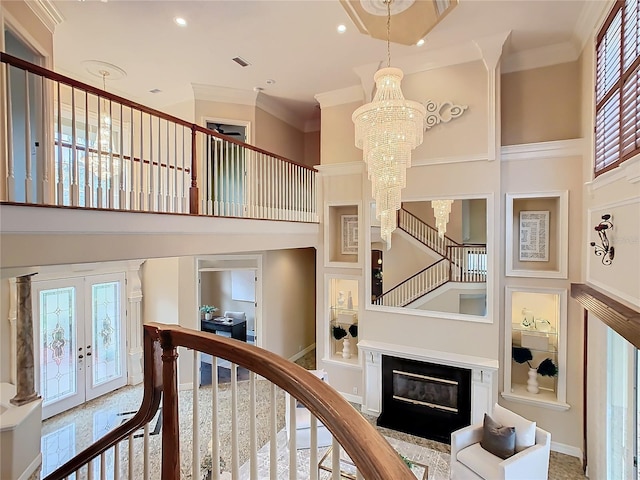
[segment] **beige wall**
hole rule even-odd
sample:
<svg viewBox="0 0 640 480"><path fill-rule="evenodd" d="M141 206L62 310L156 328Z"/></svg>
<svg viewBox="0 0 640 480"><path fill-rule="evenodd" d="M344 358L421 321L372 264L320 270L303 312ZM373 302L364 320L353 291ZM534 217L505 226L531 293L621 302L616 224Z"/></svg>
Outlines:
<svg viewBox="0 0 640 480"><path fill-rule="evenodd" d="M540 159L503 162L503 188L506 193L517 193L540 192L559 190L569 190L568 250L560 255L568 255L568 279L504 277L504 286L535 288L557 288L570 290L570 283L579 281L582 274L581 248L583 241L583 198L581 177L575 173L581 170L583 157L567 157L552 159ZM582 420L582 382L583 368L582 343L583 333L582 310L576 302L570 299L568 303L567 320L567 403L572 407L567 411L557 411L530 406L508 401L500 401L507 407L528 418L536 420L540 427L551 432L553 441L581 448L582 444L581 424ZM513 228L515 224L508 222L503 228Z"/></svg>
<svg viewBox="0 0 640 480"><path fill-rule="evenodd" d="M304 163L305 151L305 136L303 132L265 111L259 108L255 108L255 146L299 163Z"/></svg>
<svg viewBox="0 0 640 480"><path fill-rule="evenodd" d="M447 157L462 157L472 155L486 156L488 151L488 129L487 125L488 111L487 90L488 92L487 73L481 60L467 63L408 75L402 80L402 88L405 98L423 103L429 99L440 104L447 101L457 105L468 105L467 109L462 116L448 123L442 123L425 132L423 144L417 147L412 155L412 162Z"/></svg>
<svg viewBox="0 0 640 480"><path fill-rule="evenodd" d="M320 164L320 139L321 137L319 129L318 131L308 132L304 133L304 164L308 166L314 166Z"/></svg>
<svg viewBox="0 0 640 480"><path fill-rule="evenodd" d="M321 133L320 146L321 164L325 165L330 164L362 161L362 151L355 147L355 129L351 117L354 110L361 106L361 102L355 102L322 109L321 116Z"/></svg>
<svg viewBox="0 0 640 480"><path fill-rule="evenodd" d="M578 138L581 134L581 93L580 62L576 61L552 66L503 74L501 80L502 145L509 145Z"/></svg>
<svg viewBox="0 0 640 480"><path fill-rule="evenodd" d="M315 249L296 249L265 252L264 256L263 269L263 303L262 342L263 348L287 358L290 358L315 342L315 304L316 300L315 279Z"/></svg>
<svg viewBox="0 0 640 480"><path fill-rule="evenodd" d="M179 258L174 257L161 259L148 259L141 268L141 281L143 294L142 305L142 318L144 323L153 322L172 324L180 324L179 309Z"/></svg>
<svg viewBox="0 0 640 480"><path fill-rule="evenodd" d="M455 201L451 205L451 210L446 227L446 231L445 235L458 243L463 243L462 232L462 201L451 198ZM432 227L436 228L435 216L431 201L421 201L419 202L403 202L403 208L411 213L418 218Z"/></svg>
<svg viewBox="0 0 640 480"><path fill-rule="evenodd" d="M53 35L38 18L32 10L27 5L25 1L4 1L1 8L4 10L4 21L11 31L29 44L41 55L48 57L49 66L53 66Z"/></svg>

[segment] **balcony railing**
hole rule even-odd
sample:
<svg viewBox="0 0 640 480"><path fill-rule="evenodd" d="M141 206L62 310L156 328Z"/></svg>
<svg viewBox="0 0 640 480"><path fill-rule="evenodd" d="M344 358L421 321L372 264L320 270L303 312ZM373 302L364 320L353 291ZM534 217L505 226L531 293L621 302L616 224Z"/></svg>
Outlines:
<svg viewBox="0 0 640 480"><path fill-rule="evenodd" d="M143 212L153 212L310 222L318 222L316 170L202 127L0 52L4 88L6 156L2 166L5 180L0 187L0 199L5 202Z"/></svg>
<svg viewBox="0 0 640 480"><path fill-rule="evenodd" d="M332 436L332 479L340 478L340 449L350 457L356 469L355 478L371 480L407 480L415 478L400 456L377 430L335 390L310 372L278 355L242 342L213 334L186 329L175 325L147 324L144 328L144 396L140 409L131 419L115 428L46 477L45 480L58 480L68 478L150 478L166 480L185 478L203 478L201 455L209 443L210 466L209 479L240 478L240 440L248 438L248 461L250 478L318 479L318 429L324 424ZM213 356L212 372L213 382L210 395L193 395L191 424L180 419L187 407L178 402L177 365L177 347L186 347L194 357L193 379L196 386L200 351ZM223 473L219 470L220 445L219 424L223 423L220 413L217 377L217 358L231 361L231 437L232 460ZM298 405L304 405L312 415L310 419L310 441L308 473L302 475L299 470L305 471L297 454L296 427ZM277 452L277 399L282 390L290 394L288 456ZM159 433L161 454L153 456L158 462L150 462L149 423L162 407L162 426ZM249 370L248 410L239 409L239 382L235 376L239 365ZM259 460L257 451L263 446L256 440L260 421L269 423L261 428L269 432L269 455ZM265 416L256 415L256 402L259 396L258 391L267 392L270 412ZM199 413L206 408L211 412L211 435L203 436ZM144 429L143 450L136 450L134 436L140 429ZM239 427L237 418L248 414L248 431ZM259 473L258 465L267 470Z"/></svg>

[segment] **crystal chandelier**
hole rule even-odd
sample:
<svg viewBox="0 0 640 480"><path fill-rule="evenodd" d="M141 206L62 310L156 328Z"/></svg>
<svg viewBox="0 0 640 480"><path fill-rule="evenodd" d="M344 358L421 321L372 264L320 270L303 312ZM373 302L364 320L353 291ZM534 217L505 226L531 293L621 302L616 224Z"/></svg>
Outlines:
<svg viewBox="0 0 640 480"><path fill-rule="evenodd" d="M424 106L417 102L405 100L400 85L404 74L400 69L390 67L390 36L391 0L382 0L387 6L387 67L379 69L375 74L376 92L373 101L360 107L351 115L355 126L355 145L363 150L363 157L367 166L368 176L372 183L372 191L376 205L376 216L381 225L381 236L389 251L391 245L391 235L397 224L396 211L401 207L401 189L406 186L406 169L411 166L411 151L422 143L426 111Z"/></svg>
<svg viewBox="0 0 640 480"><path fill-rule="evenodd" d="M431 202L435 217L436 221L436 227L438 231L438 235L440 239L443 239L446 232L446 226L449 220L449 217L453 200L435 200Z"/></svg>
<svg viewBox="0 0 640 480"><path fill-rule="evenodd" d="M99 147L101 152L106 152L110 151L111 141L111 118L107 109L106 100L103 99L102 109L99 120L100 138L100 143ZM99 71L103 78L103 90L106 90L106 77L110 75L109 71L103 70Z"/></svg>

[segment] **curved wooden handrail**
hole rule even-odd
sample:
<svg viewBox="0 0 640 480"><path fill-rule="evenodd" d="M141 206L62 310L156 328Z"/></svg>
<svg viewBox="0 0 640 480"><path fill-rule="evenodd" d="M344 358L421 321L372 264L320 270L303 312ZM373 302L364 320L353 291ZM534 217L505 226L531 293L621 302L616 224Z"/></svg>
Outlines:
<svg viewBox="0 0 640 480"><path fill-rule="evenodd" d="M184 328L176 325L151 323L145 325L145 335L160 340L165 349L180 346L207 353L234 363L256 373L288 392L299 401L316 417L325 425L345 450L366 480L415 480L414 476L408 469L399 455L376 429L335 390L327 384L300 366L264 349L213 334Z"/></svg>
<svg viewBox="0 0 640 480"><path fill-rule="evenodd" d="M114 429L44 478L44 480L59 480L67 477L131 434L139 429L152 420L159 407L163 390L161 350L159 343L150 335L144 335L144 388L143 399L139 410L132 418Z"/></svg>

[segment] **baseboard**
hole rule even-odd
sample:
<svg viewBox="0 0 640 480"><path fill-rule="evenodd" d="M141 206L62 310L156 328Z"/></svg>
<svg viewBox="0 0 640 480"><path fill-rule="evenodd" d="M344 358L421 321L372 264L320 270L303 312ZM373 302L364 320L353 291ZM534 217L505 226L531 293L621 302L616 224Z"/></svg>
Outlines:
<svg viewBox="0 0 640 480"><path fill-rule="evenodd" d="M557 442L551 441L551 450L559 453L569 455L580 459L581 463L583 459L583 454L582 449L577 447Z"/></svg>
<svg viewBox="0 0 640 480"><path fill-rule="evenodd" d="M342 392L339 392L347 401L361 405L362 403L362 396L359 396Z"/></svg>
<svg viewBox="0 0 640 480"><path fill-rule="evenodd" d="M310 345L296 354L289 358L290 361L294 362L316 348L316 344L315 342Z"/></svg>
<svg viewBox="0 0 640 480"><path fill-rule="evenodd" d="M36 470L41 469L42 459L42 453L39 453L35 458L18 478L18 480L26 480L30 478Z"/></svg>

